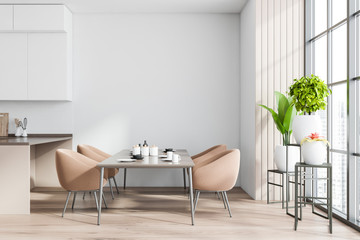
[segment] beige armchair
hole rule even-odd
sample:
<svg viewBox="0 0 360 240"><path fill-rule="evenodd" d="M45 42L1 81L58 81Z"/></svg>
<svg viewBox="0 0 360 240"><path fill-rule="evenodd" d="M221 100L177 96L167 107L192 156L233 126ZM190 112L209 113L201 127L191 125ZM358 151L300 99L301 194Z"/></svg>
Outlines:
<svg viewBox="0 0 360 240"><path fill-rule="evenodd" d="M85 156L94 160L98 162L101 162L106 159L112 156L92 146L83 144L81 144L77 146L77 151ZM111 182L110 180L112 179L115 185L118 195L119 191L116 180L115 179L115 175L120 171L116 168L109 168L107 173L107 177L109 181L110 191L111 191L112 199L114 199L114 196ZM126 179L126 169L124 169L124 187L125 189Z"/></svg>
<svg viewBox="0 0 360 240"><path fill-rule="evenodd" d="M232 216L228 199L226 192L232 189L236 182L238 176L240 165L240 151L237 149L225 151L203 161L201 163L198 167L193 169L193 183L195 191L195 202L194 211L195 211L201 191L221 192L224 204L227 208L229 212L230 217Z"/></svg>
<svg viewBox="0 0 360 240"><path fill-rule="evenodd" d="M82 191L93 192L95 199L97 209L98 207L98 203L96 193L100 187L100 169L96 167L97 162L78 153L68 149L58 149L56 152L56 168L58 177L60 184L64 189L68 191L68 194L63 211L62 216L63 217L65 213L71 193L74 192L74 196L72 204L72 210L74 207L77 192ZM106 207L107 207L104 196L103 198ZM104 177L104 185L107 181Z"/></svg>
<svg viewBox="0 0 360 240"><path fill-rule="evenodd" d="M194 162L195 166L194 165L193 170L200 166L201 162L205 161L210 158L224 151L226 151L227 148L226 145L222 144L221 145L217 145L210 148L206 150L191 157ZM186 185L185 168L183 172L184 182L184 188L186 188ZM219 198L220 198L219 194L217 193ZM188 174L188 170L187 168L187 172Z"/></svg>

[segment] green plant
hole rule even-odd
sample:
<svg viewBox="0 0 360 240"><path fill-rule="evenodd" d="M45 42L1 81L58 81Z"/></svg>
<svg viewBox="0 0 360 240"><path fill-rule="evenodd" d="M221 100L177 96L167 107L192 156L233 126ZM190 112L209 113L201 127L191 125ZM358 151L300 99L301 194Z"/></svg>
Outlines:
<svg viewBox="0 0 360 240"><path fill-rule="evenodd" d="M292 97L286 98L285 95L275 91L276 101L277 113L272 109L264 105L259 105L267 110L271 113L277 128L280 132L282 134L283 140L283 145L291 144L290 143L290 137L292 133L292 125L293 119L296 114L296 112L293 102Z"/></svg>
<svg viewBox="0 0 360 240"><path fill-rule="evenodd" d="M305 76L299 79L294 79L294 83L290 87L289 95L292 97L297 111L300 112L311 114L311 113L321 109L324 110L327 104L325 98L329 96L332 92L323 81L318 76L311 75L311 77Z"/></svg>

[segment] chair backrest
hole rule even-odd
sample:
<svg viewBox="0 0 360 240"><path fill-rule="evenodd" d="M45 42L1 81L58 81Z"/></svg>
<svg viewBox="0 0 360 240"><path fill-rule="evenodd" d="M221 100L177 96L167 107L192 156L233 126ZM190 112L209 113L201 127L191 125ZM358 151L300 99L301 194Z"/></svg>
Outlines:
<svg viewBox="0 0 360 240"><path fill-rule="evenodd" d="M207 161L202 162L200 166L193 171L193 176L194 188L199 190L218 191L227 191L233 188L236 182L238 176L240 165L240 152L237 148L232 150L226 150L211 158L207 159Z"/></svg>
<svg viewBox="0 0 360 240"><path fill-rule="evenodd" d="M56 164L56 168L60 185L66 190L71 191L94 190L99 189L100 171L98 167L96 167L97 162L89 158L74 151L67 149L58 149L56 152L56 159L55 157ZM106 179L104 177L104 184L106 183Z"/></svg>
<svg viewBox="0 0 360 240"><path fill-rule="evenodd" d="M77 151L85 156L94 160L100 162L110 157L111 155L108 154L92 146L84 144L79 144L77 147Z"/></svg>
<svg viewBox="0 0 360 240"><path fill-rule="evenodd" d="M194 156L192 156L192 158L195 164L194 168L197 168L201 162L206 161L206 160L215 156L222 152L226 151L227 148L226 145L222 144L223 145L217 145L206 150L201 153L198 154Z"/></svg>

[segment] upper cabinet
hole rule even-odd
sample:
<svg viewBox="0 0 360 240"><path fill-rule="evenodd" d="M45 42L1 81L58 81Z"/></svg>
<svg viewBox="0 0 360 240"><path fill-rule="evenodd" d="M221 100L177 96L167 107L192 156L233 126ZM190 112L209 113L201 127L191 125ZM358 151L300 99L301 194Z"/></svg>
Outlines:
<svg viewBox="0 0 360 240"><path fill-rule="evenodd" d="M29 100L52 101L71 101L72 97L72 16L68 9L62 5L0 5L0 100Z"/></svg>
<svg viewBox="0 0 360 240"><path fill-rule="evenodd" d="M71 15L69 11L65 6L61 5L14 5L14 31L40 32L68 32L71 28Z"/></svg>
<svg viewBox="0 0 360 240"><path fill-rule="evenodd" d="M0 31L6 31L13 30L13 5L0 5Z"/></svg>

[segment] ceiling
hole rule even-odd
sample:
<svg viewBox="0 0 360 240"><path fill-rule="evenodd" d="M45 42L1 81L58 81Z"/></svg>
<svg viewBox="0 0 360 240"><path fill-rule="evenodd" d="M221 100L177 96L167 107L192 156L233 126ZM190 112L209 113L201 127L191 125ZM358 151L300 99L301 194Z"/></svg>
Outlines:
<svg viewBox="0 0 360 240"><path fill-rule="evenodd" d="M0 0L0 4L64 4L74 13L239 13L244 6L247 0Z"/></svg>

